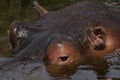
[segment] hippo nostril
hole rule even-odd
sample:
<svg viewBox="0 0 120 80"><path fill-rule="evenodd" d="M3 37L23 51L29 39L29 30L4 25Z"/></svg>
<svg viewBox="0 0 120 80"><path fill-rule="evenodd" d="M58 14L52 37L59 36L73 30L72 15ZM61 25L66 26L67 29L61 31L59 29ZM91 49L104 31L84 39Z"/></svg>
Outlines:
<svg viewBox="0 0 120 80"><path fill-rule="evenodd" d="M58 60L60 61L64 61L68 60L69 56L61 56L63 57L59 57Z"/></svg>

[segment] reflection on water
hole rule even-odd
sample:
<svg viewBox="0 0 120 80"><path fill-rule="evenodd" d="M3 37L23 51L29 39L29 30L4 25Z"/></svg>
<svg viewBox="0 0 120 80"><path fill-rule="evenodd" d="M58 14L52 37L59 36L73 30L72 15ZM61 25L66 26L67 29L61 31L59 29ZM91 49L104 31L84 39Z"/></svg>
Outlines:
<svg viewBox="0 0 120 80"><path fill-rule="evenodd" d="M52 67L54 66L51 67L55 69L51 69L50 68L51 72L47 70L49 74L49 75L52 79L50 80L119 80L120 78L120 69L111 68L111 66L108 71L108 72L105 73L107 74L100 76L102 75L97 75L97 72L93 70L93 66L79 65L80 66L73 67L69 66L65 67L61 66L61 68L56 66ZM119 68L120 66L118 65L115 66ZM70 69L72 70L69 70Z"/></svg>
<svg viewBox="0 0 120 80"><path fill-rule="evenodd" d="M91 64L79 65L79 62L74 63L64 66L50 65L46 65L42 64L40 68L41 69L37 71L31 74L34 74L31 76L35 76L36 78L35 80L71 80L120 80L120 51L118 50L116 50L113 55L111 52L111 54L106 56L107 62L105 60L95 61L96 62L91 61ZM7 47L10 45L7 45L8 41L8 37L6 36L6 32L10 23L15 20L17 19L27 21L32 21L37 18L35 17L38 16L38 12L34 9L32 4L31 4L33 0L0 0L0 54L4 53L9 53L10 51ZM80 1L78 0L66 0L66 3L65 0L63 0L60 4L60 0L56 0L54 3L54 0L40 0L42 1L41 4L45 5L48 9L53 10L55 10L59 8L63 7L67 4L72 3L70 2ZM18 80L18 76L20 77L20 73L16 73L14 68L14 70L11 70L10 74L8 71L8 76L10 76L17 77L16 80ZM26 65L28 66L27 68L23 68L25 69L25 73L27 73L27 71L28 67L31 65ZM0 78L0 80L8 80L8 79L1 79L1 77ZM23 75L22 73L21 76L25 77L24 73ZM4 74L0 74L3 78ZM11 79L9 78L9 80L14 80L16 79ZM53 8L50 8L50 4L51 6ZM58 7L54 7L57 5L58 5ZM24 78L20 78L23 79L24 80ZM35 62L34 64L36 65ZM22 67L24 66L19 66ZM59 6L58 4L59 2ZM34 67L33 65L32 67ZM30 71L29 69L28 71ZM37 72L39 71L39 73ZM28 75L27 76L28 78Z"/></svg>
<svg viewBox="0 0 120 80"><path fill-rule="evenodd" d="M101 76L102 75L97 75L97 73L98 72L94 71L94 66L90 65L80 65L72 63L72 64L66 66L62 66L48 65L44 65L43 63L31 62L23 62L22 65L19 65L19 63L13 64L14 66L17 65L16 67L11 66L13 67L8 66L6 71L6 67L4 70L5 71L1 71L0 69L0 80L120 80L120 65L117 65L111 66L108 68L108 72L105 73L107 74L105 74ZM10 71L7 71L8 69Z"/></svg>
<svg viewBox="0 0 120 80"><path fill-rule="evenodd" d="M54 69L48 69L52 71L51 72L47 70L49 74L49 75L52 79L53 80L120 80L120 66L118 65L116 65L117 69L115 68L110 68L114 66L111 66L109 69L108 67L108 72L105 73L107 74L101 75L97 75L97 72L93 70L93 66L79 65L80 66L73 67L69 66L65 67L61 66L61 68L56 66L52 67L54 66L51 67Z"/></svg>
<svg viewBox="0 0 120 80"><path fill-rule="evenodd" d="M50 76L51 76L56 80L84 80L82 79L87 80L97 80L97 76L96 76L94 71L91 70L93 69L89 69L92 67L88 66L84 66L80 65L82 66L77 66L73 64L72 64L68 66L58 66L60 67L56 66L50 66L54 69L50 70L52 69L47 70Z"/></svg>
<svg viewBox="0 0 120 80"><path fill-rule="evenodd" d="M105 58L107 61L107 63L102 62L98 61L96 61L96 65L86 65L88 64L83 65L79 65L79 63L72 63L68 65L64 66L47 65L46 64L46 69L49 75L49 76L53 78L52 80L120 80L120 49L118 49L112 53L108 55L107 54ZM97 63L99 63L100 62L99 66Z"/></svg>
<svg viewBox="0 0 120 80"><path fill-rule="evenodd" d="M76 71L76 69L78 65L77 61L76 63L72 63L68 65L61 65L63 66L55 65L46 65L46 69L48 73L50 73L51 76L58 77L67 77L73 75Z"/></svg>
<svg viewBox="0 0 120 80"><path fill-rule="evenodd" d="M64 65L60 66L56 65L44 64L44 62L34 61L18 62L11 64L3 68L2 71L0 68L0 80L29 80L33 79L31 80L120 80L120 66L119 64L115 64L119 61L117 60L118 61L111 65L108 61L108 64L109 66L105 68L101 69L97 64L95 65L83 64L85 65L80 65L79 62L75 62L68 65ZM115 56L116 54L112 57L109 57L112 55L113 56L114 53L113 53L109 55L108 54L108 59L114 60L116 59L114 58L119 56ZM10 59L8 58L4 59L3 60L3 61L8 60ZM104 64L102 63L101 63L101 67L103 67L105 66L102 66ZM2 60L0 57L0 64ZM117 59L119 58L115 58ZM99 62L98 60L97 62Z"/></svg>

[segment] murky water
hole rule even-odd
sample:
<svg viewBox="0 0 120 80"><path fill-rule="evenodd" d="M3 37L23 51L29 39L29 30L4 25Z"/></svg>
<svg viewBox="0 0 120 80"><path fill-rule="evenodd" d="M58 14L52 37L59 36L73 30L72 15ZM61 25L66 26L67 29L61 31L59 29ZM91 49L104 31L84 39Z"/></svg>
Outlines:
<svg viewBox="0 0 120 80"><path fill-rule="evenodd" d="M78 63L71 63L70 65L64 66L47 65L44 65L44 63L35 62L29 61L31 62L27 61L29 62L19 62L11 64L5 67L4 68L2 71L0 69L0 79L3 80L120 80L120 60L118 64L112 63L114 64L109 65L109 67L105 69L105 68L104 69L100 69L95 66L86 64L84 65L78 65ZM104 67L105 66L102 66L100 67ZM96 68L98 69L95 69ZM102 72L104 73L101 73Z"/></svg>
<svg viewBox="0 0 120 80"><path fill-rule="evenodd" d="M58 66L46 66L47 73L49 73L49 77L50 77L54 78L50 80L55 80L53 79L58 80L120 80L120 49L118 50L117 50L113 53L109 55L107 55L105 59L107 60L107 63L101 62L101 64L100 61L96 61L96 65L90 65L86 64L82 65L79 65L75 63L65 66L60 66L62 67ZM97 63L100 63L99 65L99 67ZM107 66L102 66L105 65Z"/></svg>
<svg viewBox="0 0 120 80"><path fill-rule="evenodd" d="M106 56L106 60L107 60L107 62L104 62L104 60L101 61L96 61L96 63L93 64L92 61L91 64L88 64L87 63L83 65L80 65L78 63L72 63L73 64L67 65L67 66L53 66L53 65L44 65L44 64L42 64L40 65L40 70L37 71L40 71L38 76L38 72L35 73L35 72L30 74L32 74L32 76L36 76L36 79L33 80L120 80L120 51L119 50L117 51L113 54ZM32 2L33 0L0 0L0 56L6 55L5 56L9 56L11 52L10 48L9 48L9 43L6 31L7 31L8 27L10 25L11 22L15 20L31 21L30 22L34 22L37 19L37 16L39 16L39 13L33 8ZM64 6L76 1L80 1L80 0L66 0L66 1L63 0L63 1L60 1L60 0L51 0L50 2L49 0L41 0L41 2L40 3L43 4L43 6L45 6L48 10L55 10L64 7ZM16 69L10 71L10 73L9 72L6 75L8 74L8 77L10 77L11 76L12 77L13 76L15 79L12 78L7 78L6 79L4 78L4 79L0 77L0 80L19 80L18 78L21 77L20 80L27 80L27 79L25 79L25 75L20 73L17 73L15 72L16 71ZM27 71L29 72L30 70L24 70L26 74L27 73ZM32 78L31 79L29 78L28 77L30 77L30 76L27 76L28 80L32 80ZM0 76L2 76L3 77L3 74L0 74ZM17 69L22 66L17 67ZM28 68L31 63L28 65ZM37 0L37 1L40 1L40 0ZM97 63L100 63L100 64L97 64ZM16 76L17 78L14 77ZM23 76L22 78L21 76ZM24 67L24 68L27 69Z"/></svg>

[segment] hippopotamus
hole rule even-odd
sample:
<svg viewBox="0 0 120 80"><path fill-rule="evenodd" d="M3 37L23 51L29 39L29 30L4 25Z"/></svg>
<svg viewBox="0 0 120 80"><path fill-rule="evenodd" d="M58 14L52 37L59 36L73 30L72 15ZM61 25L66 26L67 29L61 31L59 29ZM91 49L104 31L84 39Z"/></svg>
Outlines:
<svg viewBox="0 0 120 80"><path fill-rule="evenodd" d="M10 60L0 65L4 65L15 61L23 60L24 58L36 58L45 62L46 63L54 65L66 65L75 62L79 62L81 63L85 61L89 60L89 56L93 55L98 56L103 56L110 53L114 51L115 49L120 48L120 42L119 44L120 36L120 22L119 24L120 18L120 13L112 9L100 2L94 1L80 1L82 2L75 3L62 9L55 11L49 12L45 9L40 6L36 6L40 9L42 9L42 14L39 18L35 23L32 23L20 21L14 21L10 26L9 30L9 34L10 42L13 48L13 52L15 53L15 56ZM29 56L34 55L34 57Z"/></svg>

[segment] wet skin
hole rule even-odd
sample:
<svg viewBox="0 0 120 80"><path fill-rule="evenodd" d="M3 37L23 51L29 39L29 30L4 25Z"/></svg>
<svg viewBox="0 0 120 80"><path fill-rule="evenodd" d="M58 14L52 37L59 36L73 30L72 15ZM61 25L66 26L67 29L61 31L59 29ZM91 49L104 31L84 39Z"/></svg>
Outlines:
<svg viewBox="0 0 120 80"><path fill-rule="evenodd" d="M11 62L17 60L21 60L25 57L27 57L34 54L35 55L40 59L42 59L42 60L46 57L48 57L44 60L50 64L59 65L65 65L69 64L73 62L80 61L80 63L85 60L89 60L89 58L94 57L100 56L103 59L104 55L108 54L114 51L118 48L120 48L120 42L119 44L120 36L120 22L119 24L120 18L120 13L113 10L111 10L106 6L98 2L90 1L82 1L84 2L77 3L60 10L48 13L40 17L40 19L35 23L31 25L34 27L32 27L28 25L25 26L29 27L24 30L28 32L26 33L34 33L31 35L26 37L22 36L19 40L17 39L13 39L13 41L18 42L24 39L22 42L16 45L20 47L16 49L16 55ZM20 23L18 22L15 24L11 25L11 27L17 26L15 25ZM23 25L27 23L20 24L23 30L24 29ZM13 29L12 33L15 34ZM35 33L31 32L34 30ZM54 39L55 36L57 40ZM19 32L20 31L16 32L19 33ZM15 42L10 42L13 43L14 43ZM9 34L12 35L11 33ZM61 40L60 42L58 41ZM13 44L11 45L14 46Z"/></svg>
<svg viewBox="0 0 120 80"><path fill-rule="evenodd" d="M47 63L51 64L56 65L66 65L72 63L72 62L81 61L82 57L80 55L79 50L78 50L69 42L62 41L64 42L53 44L55 43L50 44L47 49L47 52L46 53L48 57L48 61L50 61Z"/></svg>

